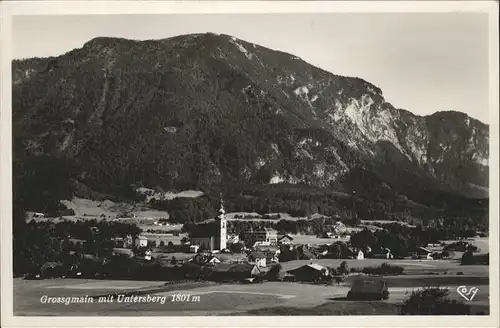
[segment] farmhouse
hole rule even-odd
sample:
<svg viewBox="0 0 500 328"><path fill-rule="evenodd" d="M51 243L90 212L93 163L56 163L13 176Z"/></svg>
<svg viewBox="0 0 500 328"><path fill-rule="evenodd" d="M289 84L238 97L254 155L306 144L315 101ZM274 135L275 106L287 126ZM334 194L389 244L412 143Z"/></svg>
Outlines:
<svg viewBox="0 0 500 328"><path fill-rule="evenodd" d="M388 248L382 248L377 252L372 254L371 258L386 259L392 259L393 257L393 256L390 249Z"/></svg>
<svg viewBox="0 0 500 328"><path fill-rule="evenodd" d="M190 245L189 249L191 253L198 253L199 247L198 245Z"/></svg>
<svg viewBox="0 0 500 328"><path fill-rule="evenodd" d="M348 291L347 298L349 300L376 300L387 299L389 294L386 280L374 279L365 279L361 278L354 281L349 292Z"/></svg>
<svg viewBox="0 0 500 328"><path fill-rule="evenodd" d="M320 265L310 263L312 264L305 265L295 269L286 272L294 276L296 281L308 281L308 282L321 280L329 274L328 269Z"/></svg>
<svg viewBox="0 0 500 328"><path fill-rule="evenodd" d="M347 232L347 228L343 222L337 221L333 227L335 234L340 235L342 235L346 233Z"/></svg>
<svg viewBox="0 0 500 328"><path fill-rule="evenodd" d="M132 236L128 235L125 238L121 237L114 237L110 239L113 241L115 249L116 248L131 248L133 244Z"/></svg>
<svg viewBox="0 0 500 328"><path fill-rule="evenodd" d="M289 245L293 244L293 239L290 235L286 234L281 236L278 239L278 244Z"/></svg>
<svg viewBox="0 0 500 328"><path fill-rule="evenodd" d="M267 252L255 251L257 252L250 253L248 256L248 260L254 263L255 263L256 266L261 267L266 267L272 263L279 263L276 253L272 252Z"/></svg>
<svg viewBox="0 0 500 328"><path fill-rule="evenodd" d="M135 240L135 246L138 247L147 247L148 243L148 239L144 236L138 236Z"/></svg>
<svg viewBox="0 0 500 328"><path fill-rule="evenodd" d="M217 257L209 253L197 253L193 258L189 260L189 262L201 265L215 265L221 263L221 260Z"/></svg>
<svg viewBox="0 0 500 328"><path fill-rule="evenodd" d="M426 248L422 247L416 247L416 248L412 255L413 258L426 259L432 260L433 259L431 255L432 253L432 251Z"/></svg>
<svg viewBox="0 0 500 328"><path fill-rule="evenodd" d="M259 275L261 271L256 265L252 265L248 263L230 264L222 263L213 267L209 275L210 280L221 281L239 281Z"/></svg>
<svg viewBox="0 0 500 328"><path fill-rule="evenodd" d="M363 260L364 258L364 254L362 250L359 250L357 254L357 259L359 260Z"/></svg>
<svg viewBox="0 0 500 328"><path fill-rule="evenodd" d="M248 255L248 260L251 262L256 263L254 264L258 267L266 267L267 263L267 258L266 253L262 252L253 252Z"/></svg>
<svg viewBox="0 0 500 328"><path fill-rule="evenodd" d="M263 228L265 229L252 230L248 232L245 233L245 241L247 245L254 245L257 243L259 243L263 245L276 245L278 241L277 235L277 231L273 229L267 228Z"/></svg>

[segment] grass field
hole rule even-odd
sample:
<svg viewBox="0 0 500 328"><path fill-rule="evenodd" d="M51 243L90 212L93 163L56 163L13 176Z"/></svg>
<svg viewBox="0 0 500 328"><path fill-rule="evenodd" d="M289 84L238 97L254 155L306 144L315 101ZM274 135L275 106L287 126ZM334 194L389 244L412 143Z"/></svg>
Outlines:
<svg viewBox="0 0 500 328"><path fill-rule="evenodd" d="M287 316L291 315L300 316L310 315L315 316L328 315L326 316L343 315L396 315L399 313L397 305L385 302L363 302L362 307L359 306L359 302L337 301L335 302L330 302L317 306L309 308L302 308L279 306L248 311L244 313L237 313L234 315L279 316Z"/></svg>
<svg viewBox="0 0 500 328"><path fill-rule="evenodd" d="M138 226L145 232L149 229L158 230L166 233L174 231L179 231L181 230L183 225L181 224L158 225L153 225L154 220L149 220L149 222L144 222L139 224Z"/></svg>
<svg viewBox="0 0 500 328"><path fill-rule="evenodd" d="M174 244L181 244L181 240L185 235L174 236L174 235L167 234L147 233L145 232L140 235L145 237L149 240L147 241L152 241L156 242L157 247L158 246L162 240L167 246L168 242L172 242Z"/></svg>
<svg viewBox="0 0 500 328"><path fill-rule="evenodd" d="M100 220L104 219L109 220L115 219L125 212L135 214L136 218L131 219L130 223L145 224L151 224L156 220L163 218L168 219L170 215L165 211L161 211L150 209L146 204L115 203L109 200L101 201L96 201L79 198L74 198L71 200L66 200L60 201L69 209L75 210L75 215L63 217L67 220L92 219ZM35 221L54 220L54 218L47 218L35 219ZM127 218L122 221L127 221Z"/></svg>
<svg viewBox="0 0 500 328"><path fill-rule="evenodd" d="M340 239L326 238L317 238L316 236L310 235L290 235L293 239L294 244L318 245L331 244L337 241L340 241L345 242L349 239L345 238Z"/></svg>
<svg viewBox="0 0 500 328"><path fill-rule="evenodd" d="M312 262L324 266L337 268L343 261L347 262L348 268L361 268L369 266L378 266L385 262L392 265L402 266L405 270L405 274L427 274L431 272L444 273L445 271L449 274L455 274L462 271L465 275L469 274L474 275L488 275L489 266L477 265L463 266L457 261L433 260L396 260L374 259L366 259L362 260L350 259L345 260L341 259L321 259L317 260L298 260L280 263L284 271L291 270Z"/></svg>
<svg viewBox="0 0 500 328"><path fill-rule="evenodd" d="M400 221L386 220L385 221L379 220L361 220L361 223L366 224L371 224L375 223L384 224L390 224L397 223L406 226L411 227L415 227L415 226L405 222Z"/></svg>
<svg viewBox="0 0 500 328"><path fill-rule="evenodd" d="M345 282L328 286L308 284L279 282L269 282L245 285L237 284L196 283L164 287L162 282L78 280L60 279L36 281L14 279L14 309L16 315L65 315L69 316L92 315L134 316L215 315L241 314L254 315L385 315L397 314L397 308L412 290L428 285L438 285L450 289L450 298L461 299L455 289L461 285L479 287L479 292L470 304L475 312L482 311L488 313L489 296L487 267L469 266L463 267L464 275L434 275L416 274L391 277L384 277L388 283L390 294L389 300L378 302L349 302L344 299L355 276L350 276ZM41 304L40 299L41 295L56 296L79 296L129 292L140 289L143 294L165 298L165 303L152 302L72 304ZM198 302L171 302L174 294L190 295L195 298L200 297ZM441 263L436 265L442 268L460 267L455 262ZM301 261L294 261L296 266Z"/></svg>

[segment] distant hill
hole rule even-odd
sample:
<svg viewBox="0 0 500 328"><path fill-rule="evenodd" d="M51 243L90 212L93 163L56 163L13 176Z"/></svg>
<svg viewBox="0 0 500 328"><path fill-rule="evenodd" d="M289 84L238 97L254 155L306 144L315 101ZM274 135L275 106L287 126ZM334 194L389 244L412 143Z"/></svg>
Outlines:
<svg viewBox="0 0 500 328"><path fill-rule="evenodd" d="M61 56L13 61L14 196L28 207L43 207L46 199L61 199L84 193L91 198L134 198L136 186L168 190L210 190L216 186L260 186L278 184L319 188L357 195L369 200L405 198L423 205L443 208L488 196L488 126L462 113L449 111L422 117L394 107L386 101L380 89L362 79L335 75L313 66L293 55L276 51L229 36L206 33L180 36L162 40L136 41L113 38L96 38Z"/></svg>

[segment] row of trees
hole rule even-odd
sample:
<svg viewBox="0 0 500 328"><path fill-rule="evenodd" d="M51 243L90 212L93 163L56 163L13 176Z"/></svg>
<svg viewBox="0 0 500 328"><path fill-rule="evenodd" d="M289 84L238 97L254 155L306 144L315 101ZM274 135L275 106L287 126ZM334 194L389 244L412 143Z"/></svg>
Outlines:
<svg viewBox="0 0 500 328"><path fill-rule="evenodd" d="M54 222L26 222L26 215L23 209L15 204L13 220L13 260L14 274L18 275L30 272L39 268L47 262L55 261L70 265L81 259L83 254L92 255L99 258L111 256L114 245L113 238L117 237L136 236L142 231L135 225L93 220L72 222L68 221ZM80 241L74 242L69 239L76 239Z"/></svg>
<svg viewBox="0 0 500 328"><path fill-rule="evenodd" d="M427 208L423 205L408 209L407 202L402 198L396 198L390 206L386 204L384 199L375 201L357 196L342 194L327 190L302 186L228 186L224 193L224 204L227 212L256 212L263 215L267 213L288 213L293 216L304 217L317 213L340 218L348 225L357 225L362 220L377 220L402 221L413 224L436 228L428 231L437 239L449 239L459 235L467 236L478 230L487 231L487 213L480 213L477 206L470 209L478 212L473 215L465 211L459 216L450 217L441 209ZM151 200L150 205L157 209L169 211L171 220L177 223L197 223L215 217L219 206L219 193L209 193L197 198L178 198L171 200ZM274 227L278 230L290 233L303 233L316 234L330 230L320 228L325 226L325 222L305 220L296 221L281 221ZM234 223L234 232L238 233L247 228L247 223Z"/></svg>

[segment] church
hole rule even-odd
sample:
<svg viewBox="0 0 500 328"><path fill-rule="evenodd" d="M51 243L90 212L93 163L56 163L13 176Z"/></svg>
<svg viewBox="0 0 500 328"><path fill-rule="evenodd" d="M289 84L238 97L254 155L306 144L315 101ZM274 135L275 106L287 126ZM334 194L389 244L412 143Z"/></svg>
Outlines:
<svg viewBox="0 0 500 328"><path fill-rule="evenodd" d="M223 206L223 202L221 199L221 206L219 210L219 215L215 220L210 222L197 225L196 229L190 233L190 239L191 245L198 245L201 251L202 250L219 251L227 248L227 221L225 215L225 211Z"/></svg>

